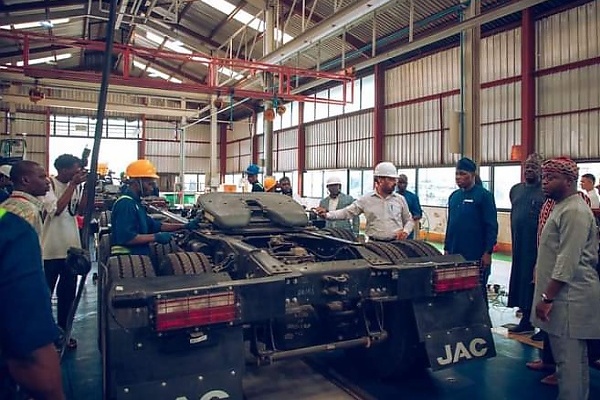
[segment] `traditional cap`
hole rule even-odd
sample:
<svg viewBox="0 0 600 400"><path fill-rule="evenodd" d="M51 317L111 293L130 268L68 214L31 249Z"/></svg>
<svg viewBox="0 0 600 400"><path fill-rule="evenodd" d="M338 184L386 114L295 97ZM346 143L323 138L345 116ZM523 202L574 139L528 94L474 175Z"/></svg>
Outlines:
<svg viewBox="0 0 600 400"><path fill-rule="evenodd" d="M525 164L527 165L535 166L539 169L544 161L543 157L539 154L537 153L533 153L529 155L525 161Z"/></svg>
<svg viewBox="0 0 600 400"><path fill-rule="evenodd" d="M542 164L542 171L545 173L557 173L565 176L573 180L578 180L579 170L577 164L569 158L565 157L559 157L557 158L549 159Z"/></svg>
<svg viewBox="0 0 600 400"><path fill-rule="evenodd" d="M461 170L473 173L475 172L477 167L475 162L467 157L462 157L457 163L456 168L457 170Z"/></svg>

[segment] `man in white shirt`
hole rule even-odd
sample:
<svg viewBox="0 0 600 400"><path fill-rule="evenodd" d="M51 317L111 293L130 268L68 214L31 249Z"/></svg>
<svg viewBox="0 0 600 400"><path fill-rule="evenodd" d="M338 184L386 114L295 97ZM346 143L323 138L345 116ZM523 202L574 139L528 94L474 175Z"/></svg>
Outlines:
<svg viewBox="0 0 600 400"><path fill-rule="evenodd" d="M322 217L328 220L350 219L364 213L366 218L366 224L365 235L372 240L390 241L406 239L413 229L414 222L405 199L402 195L395 193L398 173L396 168L391 162L381 162L375 167L374 172L375 191L364 195L347 207L333 211L328 211L323 207L319 207L314 210Z"/></svg>
<svg viewBox="0 0 600 400"><path fill-rule="evenodd" d="M591 204L591 208L594 209L600 208L600 199L596 191L595 184L595 175L589 173L581 176L580 185L589 198Z"/></svg>
<svg viewBox="0 0 600 400"><path fill-rule="evenodd" d="M55 160L54 165L58 173L56 177L50 177L50 189L44 201L47 214L42 231L42 253L46 278L51 294L56 289L58 301L57 308L57 322L60 328L66 329L68 314L75 298L76 286L76 277L66 265L67 250L71 247L81 248L81 241L76 218L82 198L81 184L86 180L87 173L82 167L82 162L79 158L69 154L63 154ZM67 345L68 348L75 348L78 343L72 338Z"/></svg>

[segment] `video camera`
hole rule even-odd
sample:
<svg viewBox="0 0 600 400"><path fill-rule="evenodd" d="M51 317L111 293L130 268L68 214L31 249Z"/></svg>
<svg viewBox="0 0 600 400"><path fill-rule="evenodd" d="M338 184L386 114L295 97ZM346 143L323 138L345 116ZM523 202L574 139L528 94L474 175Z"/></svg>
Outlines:
<svg viewBox="0 0 600 400"><path fill-rule="evenodd" d="M82 166L83 169L87 169L89 162L89 158L91 151L87 146L83 149L83 150L81 158Z"/></svg>

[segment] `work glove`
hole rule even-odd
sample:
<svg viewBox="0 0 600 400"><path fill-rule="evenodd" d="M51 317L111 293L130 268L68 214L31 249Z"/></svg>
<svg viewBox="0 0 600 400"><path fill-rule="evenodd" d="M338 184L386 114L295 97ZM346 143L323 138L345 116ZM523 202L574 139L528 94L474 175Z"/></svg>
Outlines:
<svg viewBox="0 0 600 400"><path fill-rule="evenodd" d="M173 236L172 233L166 232L158 232L154 234L154 241L160 244L168 244L171 240Z"/></svg>
<svg viewBox="0 0 600 400"><path fill-rule="evenodd" d="M184 224L184 228L189 230L193 230L198 229L200 223L200 219L201 218L197 217Z"/></svg>

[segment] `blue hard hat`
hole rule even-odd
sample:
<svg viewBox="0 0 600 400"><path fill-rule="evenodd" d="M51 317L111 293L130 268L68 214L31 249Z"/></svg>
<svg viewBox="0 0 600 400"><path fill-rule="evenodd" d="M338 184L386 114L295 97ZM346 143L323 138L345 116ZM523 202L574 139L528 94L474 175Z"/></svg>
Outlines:
<svg viewBox="0 0 600 400"><path fill-rule="evenodd" d="M251 175L258 175L260 171L260 168L255 164L250 164L245 171L246 174Z"/></svg>

